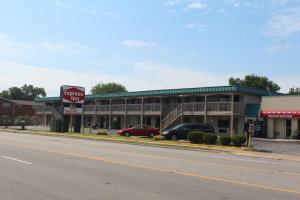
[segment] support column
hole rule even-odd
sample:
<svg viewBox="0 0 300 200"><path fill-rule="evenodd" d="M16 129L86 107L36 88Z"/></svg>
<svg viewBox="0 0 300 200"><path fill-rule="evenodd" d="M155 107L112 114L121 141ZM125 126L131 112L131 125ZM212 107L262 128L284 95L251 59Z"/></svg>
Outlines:
<svg viewBox="0 0 300 200"><path fill-rule="evenodd" d="M82 109L81 122L81 133L85 134L84 133L84 104L82 104Z"/></svg>
<svg viewBox="0 0 300 200"><path fill-rule="evenodd" d="M234 134L234 128L233 130L234 122L234 94L231 94L231 122L230 131L230 135L233 136Z"/></svg>
<svg viewBox="0 0 300 200"><path fill-rule="evenodd" d="M163 110L162 106L163 108L163 97L161 97L160 100L160 124L159 128L161 128L162 118L162 114Z"/></svg>
<svg viewBox="0 0 300 200"><path fill-rule="evenodd" d="M95 126L96 122L96 99L94 102L94 110L93 123Z"/></svg>
<svg viewBox="0 0 300 200"><path fill-rule="evenodd" d="M111 129L111 125L112 115L112 99L110 99L110 105L109 118L109 129Z"/></svg>
<svg viewBox="0 0 300 200"><path fill-rule="evenodd" d="M204 123L207 123L207 95L205 95L204 109Z"/></svg>
<svg viewBox="0 0 300 200"><path fill-rule="evenodd" d="M297 118L293 118L292 121L292 135L294 132L295 131L298 129L298 119Z"/></svg>
<svg viewBox="0 0 300 200"><path fill-rule="evenodd" d="M45 123L43 123L45 127L47 125L46 122L47 124L46 119L47 121L46 117L45 108L45 102L43 105L43 122Z"/></svg>
<svg viewBox="0 0 300 200"><path fill-rule="evenodd" d="M267 121L267 137L270 138L274 138L274 119L272 118L268 118Z"/></svg>
<svg viewBox="0 0 300 200"><path fill-rule="evenodd" d="M16 105L14 102L13 107L13 114L12 118L11 125L15 125L15 113L16 109Z"/></svg>
<svg viewBox="0 0 300 200"><path fill-rule="evenodd" d="M127 128L128 124L127 126L127 100L126 98L124 103L125 105L124 121L124 127L122 128Z"/></svg>
<svg viewBox="0 0 300 200"><path fill-rule="evenodd" d="M143 121L144 115L143 117L144 113L144 98L141 98L141 118L140 125L143 126Z"/></svg>

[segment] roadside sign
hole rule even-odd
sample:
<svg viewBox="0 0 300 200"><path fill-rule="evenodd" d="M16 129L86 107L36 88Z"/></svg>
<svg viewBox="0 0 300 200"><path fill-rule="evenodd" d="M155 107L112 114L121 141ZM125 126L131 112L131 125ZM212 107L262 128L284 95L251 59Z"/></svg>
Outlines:
<svg viewBox="0 0 300 200"><path fill-rule="evenodd" d="M252 123L249 124L248 132L250 133L254 133L254 124Z"/></svg>
<svg viewBox="0 0 300 200"><path fill-rule="evenodd" d="M73 106L69 107L64 107L64 115L82 115L83 108L82 110L82 108L77 108Z"/></svg>
<svg viewBox="0 0 300 200"><path fill-rule="evenodd" d="M85 89L84 87L72 86L62 86L61 89L61 98L63 103L71 103L82 104L84 103L85 95Z"/></svg>

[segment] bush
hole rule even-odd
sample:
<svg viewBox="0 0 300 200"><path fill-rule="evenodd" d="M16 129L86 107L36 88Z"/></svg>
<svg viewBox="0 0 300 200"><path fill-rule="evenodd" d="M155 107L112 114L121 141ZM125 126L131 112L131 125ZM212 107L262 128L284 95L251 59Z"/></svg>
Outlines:
<svg viewBox="0 0 300 200"><path fill-rule="evenodd" d="M204 133L203 139L204 143L209 144L215 144L217 141L217 135L213 133L206 133L205 135Z"/></svg>
<svg viewBox="0 0 300 200"><path fill-rule="evenodd" d="M97 131L97 135L108 135L108 133L107 132L103 132L99 131L98 133Z"/></svg>
<svg viewBox="0 0 300 200"><path fill-rule="evenodd" d="M28 126L33 125L33 122L30 116L26 115L24 116L19 116L15 118L15 125L17 126L21 126L23 125Z"/></svg>
<svg viewBox="0 0 300 200"><path fill-rule="evenodd" d="M221 136L220 135L219 140L222 145L229 146L231 143L231 137L229 136Z"/></svg>
<svg viewBox="0 0 300 200"><path fill-rule="evenodd" d="M295 139L300 140L300 130L298 129L294 131L291 137L293 139Z"/></svg>
<svg viewBox="0 0 300 200"><path fill-rule="evenodd" d="M152 138L155 140L165 140L165 137L161 135L157 135Z"/></svg>
<svg viewBox="0 0 300 200"><path fill-rule="evenodd" d="M205 134L204 132L198 131L191 131L193 132L189 132L187 138L191 143L195 144L199 144L203 143L203 137Z"/></svg>
<svg viewBox="0 0 300 200"><path fill-rule="evenodd" d="M234 146L239 147L241 147L246 141L246 137L241 135L234 135L236 136L232 136L231 140Z"/></svg>

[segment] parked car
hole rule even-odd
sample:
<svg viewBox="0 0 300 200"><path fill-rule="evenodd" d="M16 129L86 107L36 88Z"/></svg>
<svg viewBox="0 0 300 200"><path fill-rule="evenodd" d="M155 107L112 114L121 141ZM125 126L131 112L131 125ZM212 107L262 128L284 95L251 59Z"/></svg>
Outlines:
<svg viewBox="0 0 300 200"><path fill-rule="evenodd" d="M122 136L128 136L126 137L133 136L141 136L154 137L155 135L159 135L160 133L158 128L154 128L150 126L145 125L141 126L142 125L137 125L131 128L126 128L119 131L118 134Z"/></svg>
<svg viewBox="0 0 300 200"><path fill-rule="evenodd" d="M167 139L177 140L180 139L187 139L187 136L189 132L194 131L202 131L208 133L215 133L215 131L212 125L210 124L189 123L188 123L183 123L185 124L180 124L170 129L164 131L160 134L163 136Z"/></svg>

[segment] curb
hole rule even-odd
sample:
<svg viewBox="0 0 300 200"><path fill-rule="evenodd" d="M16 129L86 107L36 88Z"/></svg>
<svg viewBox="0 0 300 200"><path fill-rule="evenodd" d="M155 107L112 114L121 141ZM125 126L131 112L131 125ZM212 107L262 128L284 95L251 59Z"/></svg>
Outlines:
<svg viewBox="0 0 300 200"><path fill-rule="evenodd" d="M35 133L31 131L26 131L10 130L0 129L0 131L21 134L27 134L43 136L59 137L85 140L116 143L126 144L130 144L142 146L156 147L174 149L186 150L199 151L213 152L218 153L226 153L232 155L239 156L243 156L257 158L269 159L276 160L284 160L291 161L300 162L300 157L294 158L293 159L293 156L278 154L274 154L273 156L270 152L267 152L269 153L250 150L226 150L209 148L201 147L196 148L194 147L188 147L171 145L157 144L153 144L141 142L133 141L125 141L108 139L100 138L92 138L76 136L66 135L57 134L39 133Z"/></svg>
<svg viewBox="0 0 300 200"><path fill-rule="evenodd" d="M300 140L288 139L275 139L259 138L254 138L254 141L262 141L267 142L282 143L287 143L296 144L300 144Z"/></svg>
<svg viewBox="0 0 300 200"><path fill-rule="evenodd" d="M131 144L143 146L159 147L164 148L180 149L185 150L204 151L208 151L222 153L220 152L228 153L232 153L236 151L246 152L251 151L256 151L256 149L243 149L239 150L229 149L220 149L212 147L213 148L205 147L195 147L181 146L170 144L160 144L150 143L139 141L130 141L118 140L106 138L96 138L77 136L60 134L58 133L40 133L28 130L18 130L0 129L0 131L13 133L22 134L27 134L43 136L59 137L66 138L80 139L94 141L98 141L116 143Z"/></svg>

